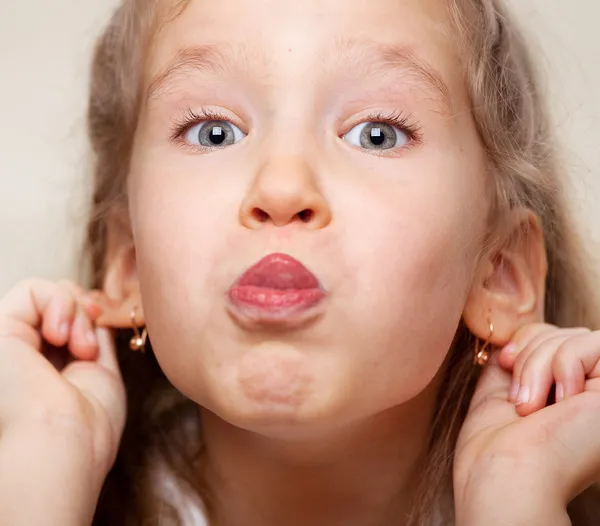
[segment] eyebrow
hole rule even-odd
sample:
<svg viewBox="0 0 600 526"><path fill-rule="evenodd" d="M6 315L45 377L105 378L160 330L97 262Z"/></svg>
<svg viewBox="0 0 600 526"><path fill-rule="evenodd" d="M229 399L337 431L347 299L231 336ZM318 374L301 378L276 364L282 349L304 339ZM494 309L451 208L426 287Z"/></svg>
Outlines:
<svg viewBox="0 0 600 526"><path fill-rule="evenodd" d="M319 61L326 68L331 69L341 62L350 63L361 76L399 72L412 76L439 101L444 109L449 112L452 106L450 91L442 75L408 46L399 44L384 43L368 39L340 38L335 41L333 45L322 52ZM247 46L243 46L229 42L216 42L218 43L183 48L177 51L164 68L151 80L147 93L147 99L158 98L174 84L179 77L197 71L219 75L233 70L250 72L252 65L261 67L261 76L266 78L270 61L266 54L258 53Z"/></svg>
<svg viewBox="0 0 600 526"><path fill-rule="evenodd" d="M322 59L325 64L335 64L341 61L351 60L359 74L363 76L401 72L403 75L409 74L436 99L439 101L444 110L450 113L452 106L451 92L441 73L415 52L410 46L396 43L384 43L368 39L345 38L337 40L332 48L327 50L325 55Z"/></svg>
<svg viewBox="0 0 600 526"><path fill-rule="evenodd" d="M147 99L157 98L182 76L195 72L210 73L217 75L224 75L227 71L242 70L250 71L249 64L259 62L263 66L267 65L266 56L251 53L248 47L225 42L216 42L218 43L182 48L177 51L162 70L151 80L147 93Z"/></svg>

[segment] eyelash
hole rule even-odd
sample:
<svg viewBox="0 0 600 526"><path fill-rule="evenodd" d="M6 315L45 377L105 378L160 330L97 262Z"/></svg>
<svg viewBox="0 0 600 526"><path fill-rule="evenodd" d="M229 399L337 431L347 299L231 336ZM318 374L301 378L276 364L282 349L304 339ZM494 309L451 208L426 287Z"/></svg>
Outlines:
<svg viewBox="0 0 600 526"><path fill-rule="evenodd" d="M359 121L353 124L348 131L359 124L367 122L375 122L387 124L400 130L408 136L412 143L417 144L421 143L423 138L422 129L414 120L411 115L405 115L402 111L398 110L390 114L383 112L379 112L362 117Z"/></svg>
<svg viewBox="0 0 600 526"><path fill-rule="evenodd" d="M387 124L400 130L407 135L413 144L418 144L422 142L422 131L420 126L409 116L400 111L395 111L389 115L384 112L379 112L365 116L359 121L353 124L350 129L362 123L369 122L377 122ZM171 139L176 142L192 127L204 122L213 121L220 121L231 122L230 118L216 111L205 108L202 108L198 113L193 110L188 109L182 117L173 123L173 133Z"/></svg>
<svg viewBox="0 0 600 526"><path fill-rule="evenodd" d="M202 108L198 114L192 109L187 110L182 117L181 117L173 123L173 133L171 139L176 141L180 139L190 128L204 122L211 121L231 121L231 119L213 110Z"/></svg>

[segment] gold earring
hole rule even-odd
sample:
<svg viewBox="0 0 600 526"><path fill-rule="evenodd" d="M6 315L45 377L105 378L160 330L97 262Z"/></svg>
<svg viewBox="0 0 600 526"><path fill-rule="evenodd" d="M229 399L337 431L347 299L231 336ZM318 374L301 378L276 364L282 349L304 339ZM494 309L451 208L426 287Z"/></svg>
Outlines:
<svg viewBox="0 0 600 526"><path fill-rule="evenodd" d="M476 340L474 355L474 364L482 367L486 365L489 359L489 353L488 348L490 344L494 331L494 326L492 322L490 317L488 317L489 333L488 339L480 349L480 341L478 337Z"/></svg>
<svg viewBox="0 0 600 526"><path fill-rule="evenodd" d="M145 352L145 349L147 337L147 330L145 327L140 335L140 333L136 323L136 308L134 308L131 313L131 321L134 335L130 341L130 350L138 352Z"/></svg>

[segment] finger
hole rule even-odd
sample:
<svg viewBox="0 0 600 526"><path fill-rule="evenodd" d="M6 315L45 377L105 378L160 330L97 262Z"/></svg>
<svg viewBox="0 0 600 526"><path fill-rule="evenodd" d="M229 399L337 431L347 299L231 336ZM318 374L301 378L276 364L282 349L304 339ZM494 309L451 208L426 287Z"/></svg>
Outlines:
<svg viewBox="0 0 600 526"><path fill-rule="evenodd" d="M519 351L517 344L510 342L498 352L498 362L501 367L507 371L512 373Z"/></svg>
<svg viewBox="0 0 600 526"><path fill-rule="evenodd" d="M70 280L59 280L57 283L59 287L66 289L68 291L79 301L85 292L83 288L74 282Z"/></svg>
<svg viewBox="0 0 600 526"><path fill-rule="evenodd" d="M518 395L515 400L517 413L525 416L546 406L549 394L554 381L553 366L555 356L559 349L564 343L576 338L575 334L581 334L583 330L579 329L579 332L565 330L556 332L555 335L542 342L529 356L522 368L521 375L516 381ZM512 385L511 396L515 390L515 384Z"/></svg>
<svg viewBox="0 0 600 526"><path fill-rule="evenodd" d="M589 379L585 381L584 392L587 391L600 391L600 378L592 378L594 379Z"/></svg>
<svg viewBox="0 0 600 526"><path fill-rule="evenodd" d="M58 287L56 284L49 281L38 279L33 279L20 282L16 285L4 296L0 300L0 315L11 317L35 327L41 323L41 314L55 294Z"/></svg>
<svg viewBox="0 0 600 526"><path fill-rule="evenodd" d="M593 379L600 379L600 331L589 331L566 341L559 348L555 356L553 364L553 372L557 385L557 400L565 398L574 396L586 390L586 378Z"/></svg>
<svg viewBox="0 0 600 526"><path fill-rule="evenodd" d="M521 387L521 378L524 365L536 349L551 337L559 332L558 328L551 326L545 326L534 334L530 333L529 339L514 343L513 355L515 357L512 369L512 381L508 399L511 403L515 403Z"/></svg>
<svg viewBox="0 0 600 526"><path fill-rule="evenodd" d="M55 283L45 280L36 279L21 282L11 289L0 301L0 317L2 321L0 327L0 336L15 337L26 342L38 350L41 348L40 327L42 335L51 345L60 346L65 345L68 340L71 325L75 310L75 303L73 298L66 290L62 289Z"/></svg>
<svg viewBox="0 0 600 526"><path fill-rule="evenodd" d="M100 306L97 301L93 292L88 291L73 281L67 280L63 280L59 282L60 286L70 291L88 317L92 322L95 321L102 311Z"/></svg>
<svg viewBox="0 0 600 526"><path fill-rule="evenodd" d="M513 370L513 382L509 398L510 402L516 402L522 379L523 367L533 353L544 346L555 338L562 338L579 334L585 329L578 328L572 329L559 329L554 326L549 326L551 329L538 332L530 341L524 349L517 356ZM525 396L527 393L523 391L522 396ZM559 347L557 343L555 350Z"/></svg>
<svg viewBox="0 0 600 526"><path fill-rule="evenodd" d="M509 343L500 351L499 361L500 365L507 370L514 372L515 367L519 369L518 375L520 376L520 369L532 346L537 346L537 342L545 337L546 335L558 330L555 326L543 323L538 323L534 324L530 324L517 331Z"/></svg>
<svg viewBox="0 0 600 526"><path fill-rule="evenodd" d="M62 347L67 345L70 352L74 358L81 360L86 360L95 359L97 352L97 345L91 322L87 315L78 303L84 296L84 290L72 281L62 280L57 283L57 295L51 303L53 305L59 297L68 302L70 309L70 327L65 324L60 327L60 332L61 336L60 340L54 340L50 332L42 330L42 334L48 342L57 347ZM46 326L48 320L52 320L52 317L44 316L44 326Z"/></svg>
<svg viewBox="0 0 600 526"><path fill-rule="evenodd" d="M553 336L561 330L558 327L544 323L545 324L535 324L523 330L513 342L516 346L515 355L515 362L513 368L513 378L519 380L523 366L530 354L549 338Z"/></svg>
<svg viewBox="0 0 600 526"><path fill-rule="evenodd" d="M546 323L533 323L524 326L517 330L511 339L511 342L516 344L520 351L533 343L536 338L542 337L546 333L556 331L558 328L554 325Z"/></svg>
<svg viewBox="0 0 600 526"><path fill-rule="evenodd" d="M63 347L68 343L72 325L76 311L76 303L73 297L67 290L57 287L51 300L41 314L42 322L40 331L43 338L49 343L57 347Z"/></svg>
<svg viewBox="0 0 600 526"><path fill-rule="evenodd" d="M96 335L91 322L89 318L82 308L79 307L72 326L71 335L69 341L69 350L74 357L80 360L96 360L98 353L98 345Z"/></svg>

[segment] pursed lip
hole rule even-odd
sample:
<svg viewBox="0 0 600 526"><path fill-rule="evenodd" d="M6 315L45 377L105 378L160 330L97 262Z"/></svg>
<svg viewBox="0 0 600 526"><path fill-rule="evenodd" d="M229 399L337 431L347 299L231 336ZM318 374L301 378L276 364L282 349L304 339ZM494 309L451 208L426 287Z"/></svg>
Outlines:
<svg viewBox="0 0 600 526"><path fill-rule="evenodd" d="M286 254L274 253L263 258L246 270L233 284L228 291L228 310L237 323L248 329L265 327L294 328L302 326L322 314L327 293L315 275L296 259Z"/></svg>

